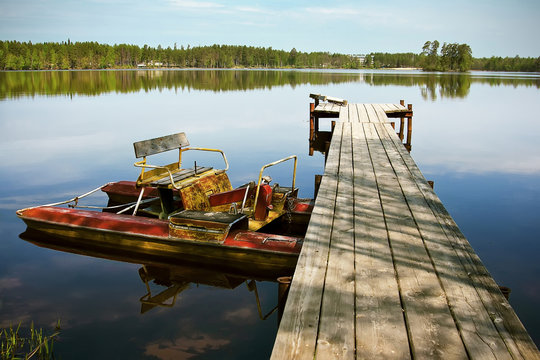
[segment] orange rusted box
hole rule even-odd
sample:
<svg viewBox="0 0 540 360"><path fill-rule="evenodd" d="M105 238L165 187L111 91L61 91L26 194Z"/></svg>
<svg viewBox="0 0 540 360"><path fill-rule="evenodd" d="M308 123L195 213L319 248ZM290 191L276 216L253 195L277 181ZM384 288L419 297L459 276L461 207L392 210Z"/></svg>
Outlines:
<svg viewBox="0 0 540 360"><path fill-rule="evenodd" d="M230 231L235 230L243 230L248 229L248 218L242 214L231 214L219 212L213 212L190 210L185 210L169 218L169 236L174 238L210 242L222 243L226 238Z"/></svg>

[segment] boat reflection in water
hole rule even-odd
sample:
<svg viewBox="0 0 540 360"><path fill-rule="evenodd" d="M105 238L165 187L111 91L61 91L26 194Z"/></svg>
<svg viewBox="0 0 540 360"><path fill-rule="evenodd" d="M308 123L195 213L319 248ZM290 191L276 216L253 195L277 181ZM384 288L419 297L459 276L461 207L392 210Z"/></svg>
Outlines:
<svg viewBox="0 0 540 360"><path fill-rule="evenodd" d="M211 267L163 256L156 256L150 253L146 254L140 251L134 252L127 249L112 249L90 245L83 239L75 243L72 238L55 237L35 229L28 229L20 234L20 238L37 246L63 252L141 265L138 271L141 280L145 287L145 294L139 298L141 305L141 315L157 307L173 307L176 303L179 294L195 286L203 285L225 289L234 289L245 283L247 287L254 295L260 319L265 320L277 310L280 321L293 271L286 273L280 266L272 270L267 267L261 268L254 264L250 267L245 267L241 270L236 267L230 267L225 264ZM278 282L278 289L277 304L270 309L263 312L263 307L259 298L257 282Z"/></svg>
<svg viewBox="0 0 540 360"><path fill-rule="evenodd" d="M230 274L205 268L177 265L160 266L154 265L143 265L139 270L139 275L141 279L146 286L147 293L140 298L141 306L141 315L157 307L171 307L175 305L178 295L192 286L204 285L226 289L234 289L245 283L250 291L254 294L257 304L258 313L261 320L265 320L277 310L280 308L279 303L265 313L263 313L257 287L257 281L246 274L242 275ZM287 287L290 282L290 277L281 277L276 279L283 286ZM156 290L156 286L162 288Z"/></svg>

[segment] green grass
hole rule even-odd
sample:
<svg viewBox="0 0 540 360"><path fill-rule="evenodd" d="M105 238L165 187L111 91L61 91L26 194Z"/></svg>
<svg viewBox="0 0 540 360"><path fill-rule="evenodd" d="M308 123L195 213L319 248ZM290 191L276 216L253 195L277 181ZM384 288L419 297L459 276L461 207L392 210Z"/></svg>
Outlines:
<svg viewBox="0 0 540 360"><path fill-rule="evenodd" d="M54 359L53 347L55 338L60 334L60 321L58 321L53 333L50 335L44 335L43 329L35 329L33 322L26 337L22 335L20 322L15 330L12 326L5 329L0 329L0 360L32 359Z"/></svg>

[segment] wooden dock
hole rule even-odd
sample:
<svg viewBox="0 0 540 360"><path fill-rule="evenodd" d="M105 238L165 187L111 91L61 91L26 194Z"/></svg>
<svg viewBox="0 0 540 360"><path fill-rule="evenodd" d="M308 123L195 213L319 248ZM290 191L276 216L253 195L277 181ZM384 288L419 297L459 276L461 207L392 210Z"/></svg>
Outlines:
<svg viewBox="0 0 540 360"><path fill-rule="evenodd" d="M539 351L499 288L420 171L389 121L390 111L397 118L412 110L402 105L330 103L313 105L312 112L322 117L337 116L328 152L327 162L306 237L293 279L273 350L272 359L428 359L540 359Z"/></svg>

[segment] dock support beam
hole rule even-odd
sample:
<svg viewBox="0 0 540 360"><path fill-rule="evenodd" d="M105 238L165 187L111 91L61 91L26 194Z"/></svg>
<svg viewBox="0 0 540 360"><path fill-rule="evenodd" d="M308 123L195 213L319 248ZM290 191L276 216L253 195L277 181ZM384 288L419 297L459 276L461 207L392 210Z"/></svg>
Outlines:
<svg viewBox="0 0 540 360"><path fill-rule="evenodd" d="M407 131L406 140L404 144L405 148L410 152L411 151L412 137L412 104L408 104L406 112L400 114L400 121L399 130L397 134L400 140L403 141L405 137L405 119L407 119L406 127L407 125ZM400 99L400 105L405 107L405 101Z"/></svg>
<svg viewBox="0 0 540 360"><path fill-rule="evenodd" d="M312 144L314 140L315 136L315 119L314 114L315 104L310 102L309 107L310 105L309 116L310 125L309 142L309 156L312 156L314 152L314 149Z"/></svg>
<svg viewBox="0 0 540 360"><path fill-rule="evenodd" d="M403 141L404 137L404 122L405 118L403 117L400 118L400 123L398 136L401 141ZM400 100L400 104L401 106L405 106L405 102L404 100Z"/></svg>
<svg viewBox="0 0 540 360"><path fill-rule="evenodd" d="M322 175L317 175L316 173L315 177L314 188L314 199L318 198L317 197L320 186L322 179Z"/></svg>
<svg viewBox="0 0 540 360"><path fill-rule="evenodd" d="M407 116L407 139L405 145L405 146L409 153L410 151L411 153L412 130L412 104L407 104L408 112L406 118Z"/></svg>
<svg viewBox="0 0 540 360"><path fill-rule="evenodd" d="M287 276L285 277L281 277L277 279L278 283L278 326L279 326L284 310L287 299L290 286L290 285L292 281L292 277L291 276Z"/></svg>

